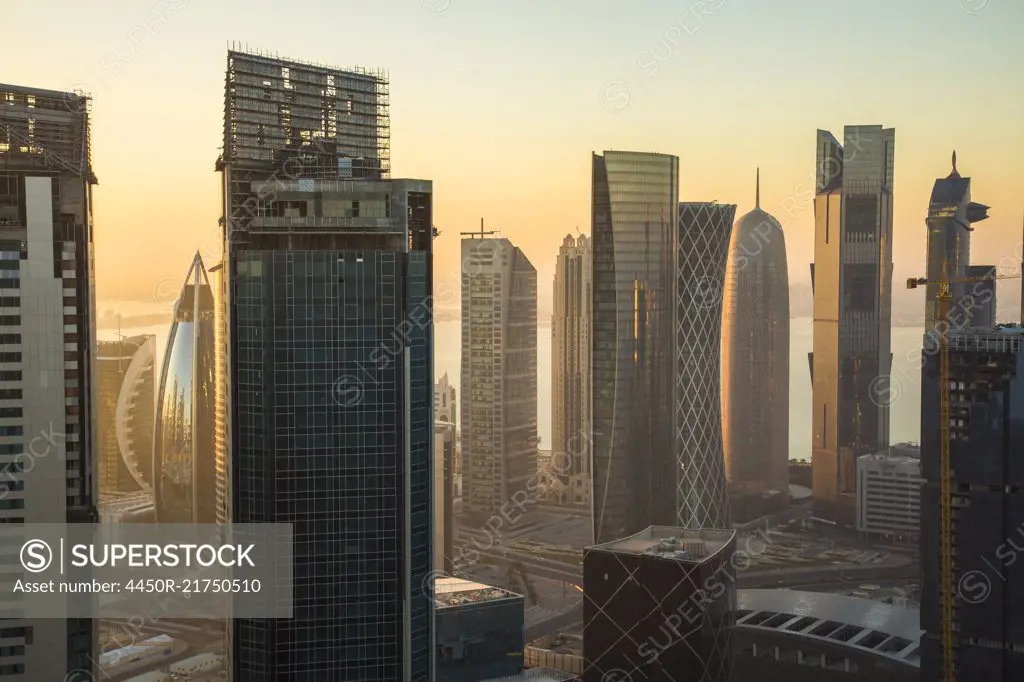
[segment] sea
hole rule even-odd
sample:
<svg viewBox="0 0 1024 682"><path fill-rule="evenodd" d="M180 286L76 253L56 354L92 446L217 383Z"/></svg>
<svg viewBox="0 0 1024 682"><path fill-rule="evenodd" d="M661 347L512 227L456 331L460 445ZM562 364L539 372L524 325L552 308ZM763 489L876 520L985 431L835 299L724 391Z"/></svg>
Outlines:
<svg viewBox="0 0 1024 682"><path fill-rule="evenodd" d="M893 370L888 392L891 409L891 425L890 442L920 442L920 351L923 335L923 326L905 326L892 329ZM795 318L791 320L790 369L790 460L810 460L812 436L811 413L812 389L808 355L812 348L813 321L809 318ZM169 335L170 307L136 302L101 301L97 307L102 327L97 332L98 339L115 340L118 333L128 336L143 333L156 335L158 373ZM538 429L542 450L551 446L551 405L552 347L550 325L539 323L537 335L538 359ZM437 321L434 326L435 356L434 366L435 380L446 372L453 386L460 387L461 323L456 319ZM145 325L131 328L131 318L145 316ZM164 314L168 321L163 324L152 324L154 316ZM119 313L123 322L119 332L115 321Z"/></svg>

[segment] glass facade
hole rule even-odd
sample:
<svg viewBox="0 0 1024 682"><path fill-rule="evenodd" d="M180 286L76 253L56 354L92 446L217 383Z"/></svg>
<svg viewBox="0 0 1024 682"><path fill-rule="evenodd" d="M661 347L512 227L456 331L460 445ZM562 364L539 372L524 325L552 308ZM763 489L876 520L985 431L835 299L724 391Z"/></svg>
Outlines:
<svg viewBox="0 0 1024 682"><path fill-rule="evenodd" d="M676 525L689 529L730 527L730 512L727 495L722 439L721 400L721 362L722 306L727 257L736 206L711 202L684 202L679 205L676 282L677 314L675 329L675 449L677 462Z"/></svg>
<svg viewBox="0 0 1024 682"><path fill-rule="evenodd" d="M597 543L620 538L656 524L674 525L676 517L676 462L674 457L673 398L675 235L678 207L678 158L670 155L610 151L592 157L592 273L593 279L591 380L592 384L592 453L594 534Z"/></svg>
<svg viewBox="0 0 1024 682"><path fill-rule="evenodd" d="M785 236L778 220L758 207L737 220L732 234L723 296L722 349L722 411L724 460L729 489L736 507L745 506L742 498L759 495L774 490L788 496L790 347L789 288Z"/></svg>
<svg viewBox="0 0 1024 682"><path fill-rule="evenodd" d="M436 609L437 682L475 682L502 678L519 674L523 667L524 631L524 601L522 596L506 593L500 598L449 604L439 603Z"/></svg>
<svg viewBox="0 0 1024 682"><path fill-rule="evenodd" d="M114 341L99 341L97 353L98 404L97 417L98 463L99 488L101 493L124 493L152 489L153 437L155 418L155 361L156 343L154 335L141 335Z"/></svg>
<svg viewBox="0 0 1024 682"><path fill-rule="evenodd" d="M812 484L816 515L845 524L853 524L855 509L856 457L888 448L891 350L892 209L895 130L874 126L846 126L844 147L830 133L819 129L817 139L817 192L815 198L815 260L811 267L814 296L814 333L811 366L813 387Z"/></svg>
<svg viewBox="0 0 1024 682"><path fill-rule="evenodd" d="M215 403L214 303L212 290L202 261L197 253L176 303L158 390L157 417L154 433L153 468L155 479L155 506L157 521L163 523L216 523L216 468L214 443Z"/></svg>
<svg viewBox="0 0 1024 682"><path fill-rule="evenodd" d="M952 552L953 635L955 680L1024 680L1024 598L1018 586L1024 582L1024 563L1018 560L1024 523L1024 462L1021 457L1024 440L1024 328L1010 326L950 333L948 337L950 360L950 444ZM940 358L932 331L926 338L922 374L922 400L921 469L925 482L921 489L921 525L920 548L922 584L921 605L921 680L942 680L942 656L940 467L941 459Z"/></svg>

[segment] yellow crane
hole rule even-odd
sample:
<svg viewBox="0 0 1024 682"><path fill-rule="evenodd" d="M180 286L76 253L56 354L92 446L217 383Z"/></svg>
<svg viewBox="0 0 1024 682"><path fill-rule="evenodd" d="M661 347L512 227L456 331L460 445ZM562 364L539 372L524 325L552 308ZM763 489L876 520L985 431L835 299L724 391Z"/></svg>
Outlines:
<svg viewBox="0 0 1024 682"><path fill-rule="evenodd" d="M953 663L953 619L952 615L954 586L953 579L951 512L952 502L951 490L950 433L950 366L947 329L937 334L940 360L939 378L940 406L940 560L940 586L942 625L942 635L943 681L954 682L955 677ZM948 325L952 307L951 285L1020 278L1022 274L998 275L994 274L986 276L935 281L930 281L926 278L912 278L907 280L907 289L915 289L921 286L938 285L936 323L945 321Z"/></svg>

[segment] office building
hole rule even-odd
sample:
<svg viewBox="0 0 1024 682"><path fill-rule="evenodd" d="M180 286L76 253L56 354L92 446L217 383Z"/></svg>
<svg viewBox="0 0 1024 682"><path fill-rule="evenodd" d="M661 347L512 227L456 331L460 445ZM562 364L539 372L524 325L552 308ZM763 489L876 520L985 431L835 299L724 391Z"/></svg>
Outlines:
<svg viewBox="0 0 1024 682"><path fill-rule="evenodd" d="M115 341L98 341L96 365L98 387L96 432L97 438L99 489L101 495L146 491L151 493L153 478L153 437L155 418L155 367L156 337L150 334L121 338Z"/></svg>
<svg viewBox="0 0 1024 682"><path fill-rule="evenodd" d="M952 568L950 584L942 586L940 527L941 451L940 354L926 352L922 375L922 428L921 461L924 484L921 494L921 625L923 629L921 680L938 680L943 673L942 603L944 587L952 593L952 653L955 679L998 682L1024 679L1024 600L1018 587L1024 583L1024 562L1018 561L1024 525L1024 473L1020 456L1024 449L1024 328L1017 326L949 333L950 399L949 410Z"/></svg>
<svg viewBox="0 0 1024 682"><path fill-rule="evenodd" d="M987 219L988 207L971 201L971 178L961 176L956 167L956 154L954 150L952 157L952 170L948 176L935 181L929 203L926 223L928 231L927 254L927 280L935 282L963 279L979 273L969 267L972 224ZM983 300L984 284L952 283L949 288L953 304L946 325L957 328L968 326L971 309L965 309L958 304L967 295L971 295L975 307L986 305ZM929 284L926 288L926 331L934 330L939 322L939 284Z"/></svg>
<svg viewBox="0 0 1024 682"><path fill-rule="evenodd" d="M863 455L857 460L857 513L856 530L861 533L899 540L917 540L920 528L920 492L923 481L921 477L921 464L919 452L904 454L907 450L916 450L917 446L902 444L891 447L887 452Z"/></svg>
<svg viewBox="0 0 1024 682"><path fill-rule="evenodd" d="M450 384L447 372L445 372L439 380L435 383L434 390L434 398L435 420L439 422L446 422L456 425L457 421L456 390L454 386Z"/></svg>
<svg viewBox="0 0 1024 682"><path fill-rule="evenodd" d="M568 491L565 503L590 508L591 379L591 295L592 289L591 242L585 235L566 235L557 257L553 287L551 408L552 412L552 451L557 454L558 468L555 472Z"/></svg>
<svg viewBox="0 0 1024 682"><path fill-rule="evenodd" d="M608 682L612 680L648 680L672 682L681 679L733 681L733 627L736 613L735 569L731 562L736 542L735 530L693 530L671 527L652 527L632 536L585 549L583 564L584 592L584 665L583 682Z"/></svg>
<svg viewBox="0 0 1024 682"><path fill-rule="evenodd" d="M91 166L90 99L82 94L0 84L0 383L0 467L3 473L0 522L10 524L95 522L98 518L98 487L95 473L96 433L95 320L92 188L97 182ZM82 619L5 619L0 620L0 670L7 680L28 682L93 677L98 656L94 621ZM8 616L19 612L21 599L7 594L0 608Z"/></svg>
<svg viewBox="0 0 1024 682"><path fill-rule="evenodd" d="M711 202L684 202L679 205L677 248L675 350L675 449L677 460L677 526L694 529L731 527L727 491L723 452L721 404L721 353L723 296L729 247L736 206Z"/></svg>
<svg viewBox="0 0 1024 682"><path fill-rule="evenodd" d="M779 221L760 208L758 179L754 210L739 218L733 228L727 261L722 316L722 430L725 470L733 515L739 520L748 520L747 510L760 510L772 491L780 493L776 498L783 500L788 496L790 345L789 290L785 238Z"/></svg>
<svg viewBox="0 0 1024 682"><path fill-rule="evenodd" d="M456 434L454 423L437 420L434 425L434 467L433 476L434 540L434 570L443 572L450 575L454 572L454 469Z"/></svg>
<svg viewBox="0 0 1024 682"><path fill-rule="evenodd" d="M678 158L670 155L617 151L592 155L592 349L591 354L592 502L595 543L603 543L629 536L653 525L675 526L677 515L677 462L675 456L673 359L675 355L675 253L678 212Z"/></svg>
<svg viewBox="0 0 1024 682"><path fill-rule="evenodd" d="M172 323L163 360L157 396L157 419L154 432L154 502L158 521L162 523L216 523L215 402L215 376L214 301L212 288L201 257L197 252L172 311Z"/></svg>
<svg viewBox="0 0 1024 682"><path fill-rule="evenodd" d="M522 251L505 238L491 238L482 236L463 238L461 245L462 260L461 437L463 512L480 519L488 518L516 495L526 491L537 470L537 289L536 270Z"/></svg>
<svg viewBox="0 0 1024 682"><path fill-rule="evenodd" d="M432 568L433 410L432 325L432 189L429 180L389 180L388 78L381 72L337 69L231 50L227 61L224 152L217 165L222 174L224 206L227 386L231 521L293 524L294 617L289 620L233 619L229 634L231 676L247 682L330 680L428 681L433 673L433 603L422 587Z"/></svg>
<svg viewBox="0 0 1024 682"><path fill-rule="evenodd" d="M471 682L516 675L523 669L524 631L524 597L506 590L462 579L448 577L436 580L432 588L436 605L436 640L437 682Z"/></svg>
<svg viewBox="0 0 1024 682"><path fill-rule="evenodd" d="M876 126L846 126L843 147L829 131L818 130L816 188L814 203L815 229L814 262L811 267L814 308L813 350L810 357L812 388L812 456L814 513L819 517L846 526L854 525L856 457L886 450L889 436L891 344L894 130Z"/></svg>

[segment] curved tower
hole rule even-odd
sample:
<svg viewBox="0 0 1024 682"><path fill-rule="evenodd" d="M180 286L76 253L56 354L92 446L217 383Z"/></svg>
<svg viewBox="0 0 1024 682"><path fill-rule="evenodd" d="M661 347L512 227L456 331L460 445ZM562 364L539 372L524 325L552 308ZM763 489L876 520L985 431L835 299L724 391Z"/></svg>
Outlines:
<svg viewBox="0 0 1024 682"><path fill-rule="evenodd" d="M176 303L158 390L153 462L156 518L160 523L216 523L216 488L214 432L215 417L214 370L214 302L212 289L200 256L197 252Z"/></svg>
<svg viewBox="0 0 1024 682"><path fill-rule="evenodd" d="M722 327L722 425L725 467L730 493L735 497L757 496L773 490L786 495L788 486L789 420L789 307L788 274L785 240L780 222L759 207L759 176L755 208L737 220L732 233L726 270Z"/></svg>
<svg viewBox="0 0 1024 682"><path fill-rule="evenodd" d="M147 334L126 339L122 343L134 344L136 348L127 367L116 404L116 437L122 462L139 488L146 491L151 490L154 416L154 378L156 343L156 336Z"/></svg>
<svg viewBox="0 0 1024 682"><path fill-rule="evenodd" d="M721 343L722 297L726 262L736 205L713 202L680 202L678 217L675 350L675 448L678 471L676 485L676 525L691 529L730 528L730 518L723 461L721 418Z"/></svg>

